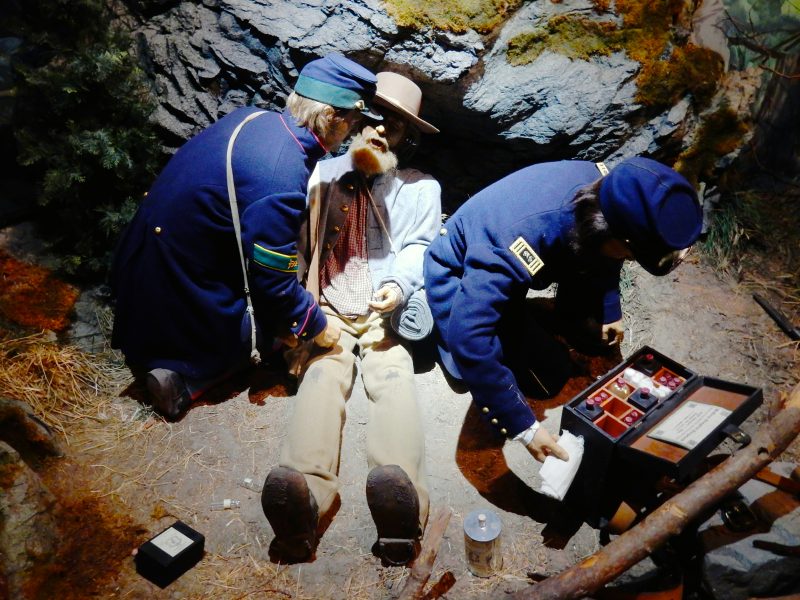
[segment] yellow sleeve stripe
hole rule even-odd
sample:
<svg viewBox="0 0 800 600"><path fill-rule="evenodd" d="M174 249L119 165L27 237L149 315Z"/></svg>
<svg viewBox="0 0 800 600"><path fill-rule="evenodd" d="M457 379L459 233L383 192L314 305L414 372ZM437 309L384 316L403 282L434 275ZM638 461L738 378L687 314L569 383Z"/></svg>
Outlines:
<svg viewBox="0 0 800 600"><path fill-rule="evenodd" d="M253 258L256 263L266 268L283 272L298 272L298 264L297 255L288 255L264 248L258 244L254 244Z"/></svg>

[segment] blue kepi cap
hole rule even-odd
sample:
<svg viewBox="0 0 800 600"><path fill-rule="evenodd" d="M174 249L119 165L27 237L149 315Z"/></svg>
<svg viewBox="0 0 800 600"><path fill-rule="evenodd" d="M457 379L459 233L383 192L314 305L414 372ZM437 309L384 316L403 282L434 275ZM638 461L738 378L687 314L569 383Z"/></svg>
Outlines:
<svg viewBox="0 0 800 600"><path fill-rule="evenodd" d="M377 79L375 75L357 63L339 54L330 54L310 62L302 69L294 90L299 95L340 108L358 110L367 117L377 120L382 120L381 116L371 110L370 105L376 91Z"/></svg>
<svg viewBox="0 0 800 600"><path fill-rule="evenodd" d="M613 233L616 237L627 241L631 247L635 260L653 275L664 275L676 265L672 260L677 251L690 247L699 237L702 227L702 210L694 189L688 181L676 171L656 161L641 157L627 159L612 169L602 181L599 194L601 210Z"/></svg>

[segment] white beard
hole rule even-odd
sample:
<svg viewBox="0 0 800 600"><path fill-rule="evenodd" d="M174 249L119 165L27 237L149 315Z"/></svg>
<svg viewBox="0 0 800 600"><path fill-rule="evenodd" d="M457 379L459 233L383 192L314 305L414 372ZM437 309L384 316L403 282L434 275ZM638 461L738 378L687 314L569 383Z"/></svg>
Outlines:
<svg viewBox="0 0 800 600"><path fill-rule="evenodd" d="M349 151L354 166L359 172L368 177L385 173L397 167L398 157L391 151L383 138L373 135L366 138L363 133L359 133L351 143Z"/></svg>

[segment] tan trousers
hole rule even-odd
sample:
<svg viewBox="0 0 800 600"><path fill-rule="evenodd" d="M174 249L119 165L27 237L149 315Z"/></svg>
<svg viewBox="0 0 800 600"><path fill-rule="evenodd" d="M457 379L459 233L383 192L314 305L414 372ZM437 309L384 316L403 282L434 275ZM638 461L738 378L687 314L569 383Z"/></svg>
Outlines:
<svg viewBox="0 0 800 600"><path fill-rule="evenodd" d="M282 448L281 465L303 472L318 505L320 517L328 512L337 496L341 434L345 418L345 404L351 393L355 377L356 348L361 361L361 372L369 404L367 431L367 457L369 469L382 465L397 464L407 473L419 496L421 530L426 523L429 503L425 466L424 438L415 390L412 358L385 318L375 313L352 320L340 316L327 307L323 307L328 318L338 322L342 332L338 345L322 354L319 347L302 370L287 436Z"/></svg>

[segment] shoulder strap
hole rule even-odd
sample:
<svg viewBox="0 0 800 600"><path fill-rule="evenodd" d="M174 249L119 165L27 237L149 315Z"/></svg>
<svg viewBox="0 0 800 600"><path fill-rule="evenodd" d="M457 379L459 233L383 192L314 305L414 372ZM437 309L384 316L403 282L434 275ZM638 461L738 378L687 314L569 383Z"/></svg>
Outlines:
<svg viewBox="0 0 800 600"><path fill-rule="evenodd" d="M234 129L229 140L226 155L226 171L227 187L233 222L240 258L244 283L244 289L247 305L246 310L249 316L251 331L251 361L255 364L259 364L262 360L256 346L256 324L254 310L250 294L246 263L242 245L240 221L232 168L232 153L235 140L245 124L257 117L266 113L268 111L259 111L249 115Z"/></svg>
<svg viewBox="0 0 800 600"><path fill-rule="evenodd" d="M321 214L321 180L319 167L316 167L313 171L308 184L309 212L309 237L310 259L306 274L306 288L313 296L318 303L320 294L319 271L320 254L321 250L319 245L320 239L319 225Z"/></svg>

